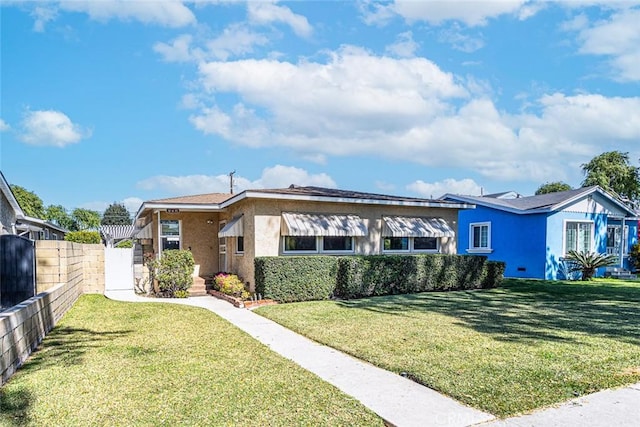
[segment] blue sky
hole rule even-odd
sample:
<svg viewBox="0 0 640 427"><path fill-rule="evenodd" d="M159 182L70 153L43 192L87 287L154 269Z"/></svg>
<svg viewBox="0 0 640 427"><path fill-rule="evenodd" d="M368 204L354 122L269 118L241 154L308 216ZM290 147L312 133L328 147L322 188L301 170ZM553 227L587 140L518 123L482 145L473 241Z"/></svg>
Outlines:
<svg viewBox="0 0 640 427"><path fill-rule="evenodd" d="M627 151L636 166L640 155L640 2L636 1L401 1L299 2L74 0L61 2L3 1L1 8L1 57L0 166L8 181L36 192L45 203L102 210L116 200L135 212L143 200L229 190L228 173L235 170L235 192L250 188L276 188L295 184L424 197L438 197L447 192L475 195L510 190L531 195L541 183L561 180L578 187L583 177L580 166L602 151Z"/></svg>

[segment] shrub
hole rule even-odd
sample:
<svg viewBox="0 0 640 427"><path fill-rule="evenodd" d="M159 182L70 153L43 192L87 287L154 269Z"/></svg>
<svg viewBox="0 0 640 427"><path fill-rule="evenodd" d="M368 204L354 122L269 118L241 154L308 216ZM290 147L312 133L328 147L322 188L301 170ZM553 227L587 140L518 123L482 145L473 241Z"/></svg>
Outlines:
<svg viewBox="0 0 640 427"><path fill-rule="evenodd" d="M571 250L565 258L573 263L572 271L580 271L582 274L582 280L585 281L591 280L595 274L597 268L613 265L616 263L617 256L612 254L602 254L594 252L588 252Z"/></svg>
<svg viewBox="0 0 640 427"><path fill-rule="evenodd" d="M426 254L424 255L379 255L332 257L324 256L256 258L255 266L256 290L268 297L284 302L325 299L334 296L348 299L380 295L413 293L438 290L448 290L490 288L500 285L506 264L497 261L489 262L482 256Z"/></svg>
<svg viewBox="0 0 640 427"><path fill-rule="evenodd" d="M129 239L125 240L123 240L119 242L114 246L117 248L132 248L133 246L133 241Z"/></svg>
<svg viewBox="0 0 640 427"><path fill-rule="evenodd" d="M628 257L630 265L631 266L633 271L637 271L640 270L640 243L636 243L631 246L631 247L628 254Z"/></svg>
<svg viewBox="0 0 640 427"><path fill-rule="evenodd" d="M230 274L224 273L218 273L215 278L216 289L224 294L233 296L244 300L248 299L250 294L246 291L243 283L237 275Z"/></svg>
<svg viewBox="0 0 640 427"><path fill-rule="evenodd" d="M383 255L342 257L339 261L336 288L336 295L345 298L355 298L379 295L411 293L439 290L471 289L485 287L497 286L496 278L502 274L504 270L492 268L490 277L488 271L486 257L434 254L426 255Z"/></svg>
<svg viewBox="0 0 640 427"><path fill-rule="evenodd" d="M291 257L259 257L255 259L255 268L256 292L268 298L281 302L291 302L329 299L333 294L335 288L338 257L326 256L293 256Z"/></svg>
<svg viewBox="0 0 640 427"><path fill-rule="evenodd" d="M489 288L494 288L500 286L504 277L504 272L506 268L506 263L501 261L486 261L486 274L482 283L482 288L486 289Z"/></svg>
<svg viewBox="0 0 640 427"><path fill-rule="evenodd" d="M66 241L74 242L78 243L97 244L103 243L99 232L95 231L85 231L71 231L66 233L64 239Z"/></svg>
<svg viewBox="0 0 640 427"><path fill-rule="evenodd" d="M188 290L191 286L193 282L192 274L195 263L191 252L187 250L165 250L162 254L161 258L150 260L147 264L151 275L158 283L158 296L182 298L188 296Z"/></svg>

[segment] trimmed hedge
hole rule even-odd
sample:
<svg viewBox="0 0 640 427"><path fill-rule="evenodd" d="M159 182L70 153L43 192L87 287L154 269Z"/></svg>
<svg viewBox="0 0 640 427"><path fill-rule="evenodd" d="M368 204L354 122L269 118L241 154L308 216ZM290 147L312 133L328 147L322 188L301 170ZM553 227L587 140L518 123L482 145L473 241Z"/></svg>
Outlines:
<svg viewBox="0 0 640 427"><path fill-rule="evenodd" d="M430 254L423 255L379 255L334 257L326 256L276 257L255 258L256 291L266 297L282 302L289 302L326 299L333 296L347 299L381 295L414 293L432 291L489 288L500 286L506 263L497 261L489 261L483 256Z"/></svg>
<svg viewBox="0 0 640 427"><path fill-rule="evenodd" d="M328 299L332 296L335 288L337 264L338 258L330 256L300 256L296 257L259 257L255 259L255 270L256 292L267 298L282 302L291 302Z"/></svg>
<svg viewBox="0 0 640 427"><path fill-rule="evenodd" d="M357 298L380 295L415 293L429 291L440 291L484 288L497 286L496 276L501 270L495 266L489 267L485 256L431 254L427 255L380 255L344 257L340 259L335 294L344 298Z"/></svg>
<svg viewBox="0 0 640 427"><path fill-rule="evenodd" d="M78 243L97 244L102 243L102 239L98 231L91 231L84 230L80 231L71 231L66 233L64 239L66 241L74 242Z"/></svg>

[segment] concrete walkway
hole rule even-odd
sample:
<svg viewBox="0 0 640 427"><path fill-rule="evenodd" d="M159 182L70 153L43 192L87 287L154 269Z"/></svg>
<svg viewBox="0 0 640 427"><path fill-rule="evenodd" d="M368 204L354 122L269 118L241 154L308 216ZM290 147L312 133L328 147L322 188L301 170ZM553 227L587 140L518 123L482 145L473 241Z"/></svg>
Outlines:
<svg viewBox="0 0 640 427"><path fill-rule="evenodd" d="M194 306L208 309L236 326L278 353L318 376L358 400L390 424L397 426L467 426L478 425L495 427L556 426L569 426L594 427L614 425L619 426L640 426L640 384L625 389L604 391L575 400L556 408L547 409L528 415L497 421L493 415L471 408L405 378L356 359L329 347L318 344L246 309L238 309L228 303L210 296L181 299L159 299L140 297L130 291L107 291L105 297L121 301L172 303Z"/></svg>

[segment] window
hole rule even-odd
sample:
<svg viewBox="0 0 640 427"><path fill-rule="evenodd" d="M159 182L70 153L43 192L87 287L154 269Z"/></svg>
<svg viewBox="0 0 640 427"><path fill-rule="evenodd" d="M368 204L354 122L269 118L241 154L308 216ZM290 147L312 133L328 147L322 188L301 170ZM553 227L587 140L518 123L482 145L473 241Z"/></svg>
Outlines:
<svg viewBox="0 0 640 427"><path fill-rule="evenodd" d="M383 242L383 252L437 252L439 248L439 239L435 237L384 237Z"/></svg>
<svg viewBox="0 0 640 427"><path fill-rule="evenodd" d="M480 252L491 251L491 222L485 222L483 223L474 223L470 224L470 237L469 248L468 252Z"/></svg>
<svg viewBox="0 0 640 427"><path fill-rule="evenodd" d="M417 237L413 239L413 246L415 251L437 251L438 247L438 239L434 237Z"/></svg>
<svg viewBox="0 0 640 427"><path fill-rule="evenodd" d="M383 247L384 251L409 251L409 237L384 237L383 243Z"/></svg>
<svg viewBox="0 0 640 427"><path fill-rule="evenodd" d="M180 249L180 224L179 220L161 220L161 232L162 250Z"/></svg>
<svg viewBox="0 0 640 427"><path fill-rule="evenodd" d="M579 251L588 252L592 251L593 222L566 222L565 227L565 254L572 250Z"/></svg>
<svg viewBox="0 0 640 427"><path fill-rule="evenodd" d="M237 236L236 239L236 253L244 253L244 237L242 236Z"/></svg>
<svg viewBox="0 0 640 427"><path fill-rule="evenodd" d="M350 252L354 252L354 242L353 237L349 236L284 236L284 253L325 253Z"/></svg>
<svg viewBox="0 0 640 427"><path fill-rule="evenodd" d="M322 239L323 243L322 247L324 252L347 251L353 251L353 238L345 236L324 236Z"/></svg>
<svg viewBox="0 0 640 427"><path fill-rule="evenodd" d="M284 252L317 252L317 240L315 236L284 236Z"/></svg>
<svg viewBox="0 0 640 427"><path fill-rule="evenodd" d="M58 235L56 233L52 233L52 240L58 240Z"/></svg>

